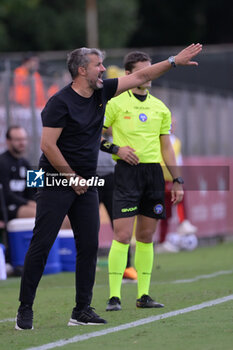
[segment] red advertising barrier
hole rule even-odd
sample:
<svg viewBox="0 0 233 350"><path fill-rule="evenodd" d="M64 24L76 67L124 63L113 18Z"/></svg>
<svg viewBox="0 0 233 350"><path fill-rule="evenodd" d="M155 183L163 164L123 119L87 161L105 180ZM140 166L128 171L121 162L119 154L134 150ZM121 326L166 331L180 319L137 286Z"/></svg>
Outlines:
<svg viewBox="0 0 233 350"><path fill-rule="evenodd" d="M233 158L221 157L188 157L184 158L183 175L185 182L185 193L187 217L198 229L197 234L199 238L215 237L221 235L233 235ZM109 223L102 223L100 231L100 247L109 247L113 236L113 232ZM173 214L169 224L169 232L176 232L177 222L178 222L176 208L173 206Z"/></svg>
<svg viewBox="0 0 233 350"><path fill-rule="evenodd" d="M221 157L210 157L206 158L200 157L190 157L185 160L185 165L198 167L200 175L198 179L198 190L190 191L186 191L187 201L187 209L188 217L192 223L198 227L197 237L207 237L219 235L233 234L233 223L231 210L233 203L232 181L233 159Z"/></svg>
<svg viewBox="0 0 233 350"><path fill-rule="evenodd" d="M233 214L232 210L233 206L233 158L219 157L188 157L184 159L183 176L185 180L185 197L187 217L198 229L197 234L198 237L213 237L221 235L233 235ZM169 227L169 232L176 232L177 220L176 209L173 207L173 215Z"/></svg>

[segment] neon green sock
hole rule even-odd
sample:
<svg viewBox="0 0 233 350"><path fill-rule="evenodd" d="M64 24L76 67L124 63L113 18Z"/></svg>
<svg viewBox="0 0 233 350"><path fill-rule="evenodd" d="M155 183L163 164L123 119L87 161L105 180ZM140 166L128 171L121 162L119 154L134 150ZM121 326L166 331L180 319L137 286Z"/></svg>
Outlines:
<svg viewBox="0 0 233 350"><path fill-rule="evenodd" d="M113 240L109 254L108 261L109 278L110 298L114 296L115 297L121 298L121 286L123 274L126 267L129 244L124 244L119 242L115 240Z"/></svg>
<svg viewBox="0 0 233 350"><path fill-rule="evenodd" d="M135 259L135 267L137 271L138 279L138 298L145 294L147 295L149 294L149 290L153 263L154 258L153 243L144 243L137 241L136 240Z"/></svg>

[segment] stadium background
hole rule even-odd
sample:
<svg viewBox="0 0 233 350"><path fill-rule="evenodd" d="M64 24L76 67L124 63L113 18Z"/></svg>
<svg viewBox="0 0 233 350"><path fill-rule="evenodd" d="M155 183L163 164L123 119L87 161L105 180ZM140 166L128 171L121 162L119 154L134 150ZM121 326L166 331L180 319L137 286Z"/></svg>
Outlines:
<svg viewBox="0 0 233 350"><path fill-rule="evenodd" d="M148 51L155 61L166 58L192 42L204 43L203 53L198 57L199 68L176 68L153 83L152 93L163 100L171 109L177 121L176 133L182 141L185 164L192 170L188 179L190 190L186 192L190 220L197 226L200 243L215 243L224 240L223 244L205 246L190 252L182 251L177 254L156 254L150 293L166 305L165 314L208 302L212 307L166 319L162 317L163 310L139 310L135 308L136 285L129 283L123 285L122 312L108 315L108 326L118 331L118 327L156 315L160 319L155 323L147 324L103 336L94 337L93 327L65 327L74 301L73 273L62 273L43 276L38 291L35 307L35 331L15 333L14 324L21 279L12 277L0 282L0 319L1 349L48 349L62 346L61 342L65 339L64 349L120 349L209 350L232 349L232 252L233 220L232 210L233 202L233 155L232 138L233 82L232 78L233 62L233 3L228 0L199 0L175 2L171 0L126 0L122 1L110 0L0 0L0 153L5 149L5 133L7 126L13 123L19 123L26 127L30 137L30 148L27 156L36 168L40 153L39 144L41 130L40 111L35 108L33 94L34 89L33 80L29 82L32 92L31 106L25 109L12 102L13 72L27 52L32 51L38 55L41 62L40 71L47 91L54 82L62 88L70 79L66 72L66 55L68 51L81 46L99 47L107 51L106 66L116 65L121 68L123 55L134 48ZM103 317L108 295L107 257L99 257L94 292L93 304ZM100 248L109 247L112 239L110 226L105 213L101 210ZM230 294L231 299L221 305L214 305L213 300ZM175 230L176 220L174 215L169 231ZM80 336L87 341L77 343L73 340ZM93 12L93 5L99 14Z"/></svg>
<svg viewBox="0 0 233 350"><path fill-rule="evenodd" d="M219 46L208 46L204 48L203 52L198 59L199 67L188 69L177 69L167 74L153 83L152 94L163 100L170 108L177 121L176 134L182 141L182 152L184 156L184 165L191 165L190 172L193 165L196 173L201 175L203 167L210 166L208 174L198 181L194 187L188 188L186 193L188 208L188 217L198 228L198 238L229 236L233 234L233 219L231 212L233 201L232 190L229 186L232 182L233 157L232 138L233 133L232 116L233 105L232 82L231 75L227 73L233 71L233 45ZM40 109L36 108L33 99L30 107L24 108L14 103L11 98L13 86L13 72L16 66L20 64L22 53L14 54L0 55L1 64L0 81L0 152L4 152L5 144L5 132L7 127L12 124L19 124L24 126L29 134L30 142L28 156L33 166L37 166L40 153L39 147L41 130ZM66 59L67 51L38 53L41 61L41 73L46 90L55 83L61 88L71 80L66 70ZM102 224L100 234L100 248L109 247L112 237L112 231L108 220L102 208L101 213ZM115 50L107 50L105 64L107 68L112 66L122 68L122 61L127 49ZM148 51L153 58L153 62L165 59L172 52L178 52L179 47L169 47L167 48L142 49ZM213 176L213 171L216 177L216 186L208 188L209 176ZM225 174L221 175L221 166L229 166L230 172L230 180ZM174 214L170 226L170 233L175 230L177 218ZM27 82L34 92L33 80Z"/></svg>
<svg viewBox="0 0 233 350"><path fill-rule="evenodd" d="M203 42L204 50L198 58L199 68L177 68L153 82L152 93L166 103L177 120L176 135L181 139L185 165L194 166L202 173L203 167L210 166L208 174L196 181L194 188L186 191L189 218L198 228L198 237L220 237L233 235L233 220L231 209L233 204L232 181L233 157L232 138L233 82L232 78L233 62L232 26L229 26L233 7L226 1L222 1L221 6L216 2L210 1L203 2L196 0L187 8L183 0L178 6L169 1L162 3L137 0L127 0L124 4L111 1L101 1L89 0L85 2L77 0L49 2L49 4L42 0L33 2L17 0L14 7L4 0L0 7L0 21L3 34L1 38L3 50L0 55L0 153L5 149L5 131L10 124L19 124L25 127L29 133L30 145L28 155L32 165L36 167L40 154L39 142L41 131L40 110L35 107L33 92L35 92L33 78L28 83L32 92L31 106L26 109L12 102L13 71L21 62L26 52L34 51L40 59L40 70L46 90L54 84L61 88L70 81L66 68L66 55L74 46L99 46L106 49L106 68L113 65L122 68L122 60L125 54L136 47L149 53L155 63L177 52L188 43L195 41ZM100 246L108 246L111 241L111 230L108 222L103 215L100 237ZM57 25L58 34L56 40L52 40L53 29L50 30L46 21L46 16L50 16L52 25ZM224 11L225 19L214 31L216 20ZM209 176L215 175L215 187L208 188ZM229 166L229 177L221 172L222 166ZM175 230L176 216L173 216L169 231ZM77 33L75 33L71 23L73 18L76 18ZM37 16L44 13L39 22ZM62 19L64 24L58 23L57 19ZM3 36L8 32L8 39ZM65 20L70 23L68 27ZM128 11L124 11L126 6Z"/></svg>

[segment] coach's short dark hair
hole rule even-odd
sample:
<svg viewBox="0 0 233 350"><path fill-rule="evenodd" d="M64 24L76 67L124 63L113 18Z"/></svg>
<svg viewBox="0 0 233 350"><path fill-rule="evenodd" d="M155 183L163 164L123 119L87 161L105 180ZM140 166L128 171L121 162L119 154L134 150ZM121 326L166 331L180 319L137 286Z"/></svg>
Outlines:
<svg viewBox="0 0 233 350"><path fill-rule="evenodd" d="M89 54L90 55L94 54L98 56L103 60L105 56L104 52L100 51L99 49L93 48L88 48L84 47L82 48L76 49L67 55L67 65L72 78L73 79L77 77L78 73L78 68L81 67L86 67L90 60Z"/></svg>
<svg viewBox="0 0 233 350"><path fill-rule="evenodd" d="M13 125L9 127L6 132L6 139L10 140L11 139L11 135L10 135L12 130L15 129L24 129L25 130L22 126L18 125Z"/></svg>
<svg viewBox="0 0 233 350"><path fill-rule="evenodd" d="M151 58L150 57L147 53L139 51L133 51L126 55L124 59L124 66L125 70L132 71L135 66L136 63L139 62L147 62L147 61L151 62Z"/></svg>

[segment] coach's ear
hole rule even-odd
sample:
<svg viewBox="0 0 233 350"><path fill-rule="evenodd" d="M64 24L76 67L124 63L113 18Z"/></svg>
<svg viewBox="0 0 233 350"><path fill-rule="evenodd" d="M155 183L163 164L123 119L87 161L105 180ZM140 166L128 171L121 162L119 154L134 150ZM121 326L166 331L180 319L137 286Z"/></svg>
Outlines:
<svg viewBox="0 0 233 350"><path fill-rule="evenodd" d="M78 67L78 75L85 76L86 72L86 68L84 67Z"/></svg>

